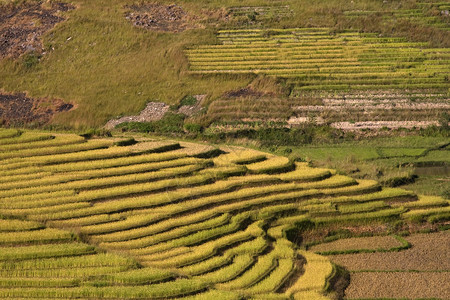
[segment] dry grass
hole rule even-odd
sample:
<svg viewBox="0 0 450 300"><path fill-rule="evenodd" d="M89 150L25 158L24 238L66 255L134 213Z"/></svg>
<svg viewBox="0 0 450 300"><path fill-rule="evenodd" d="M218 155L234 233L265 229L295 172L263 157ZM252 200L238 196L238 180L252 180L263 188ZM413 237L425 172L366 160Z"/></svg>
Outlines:
<svg viewBox="0 0 450 300"><path fill-rule="evenodd" d="M375 298L399 298L403 299L406 298L411 299L424 298L428 299L432 298L445 299L449 299L450 283L448 279L448 272L434 273L393 272L385 273L376 273L370 272L368 273L355 273L351 275L351 281L350 285L346 290L346 299Z"/></svg>

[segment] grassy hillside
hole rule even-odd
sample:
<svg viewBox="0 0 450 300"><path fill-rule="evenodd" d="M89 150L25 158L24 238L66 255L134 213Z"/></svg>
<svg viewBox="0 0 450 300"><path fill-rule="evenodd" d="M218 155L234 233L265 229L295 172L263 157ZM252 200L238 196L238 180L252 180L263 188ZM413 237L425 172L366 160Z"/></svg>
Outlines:
<svg viewBox="0 0 450 300"><path fill-rule="evenodd" d="M140 138L118 138L85 140L77 135L0 129L0 232L0 267L1 297L11 299L34 298L158 299L163 298L212 299L332 299L342 292L346 284L335 284L345 274L326 257L305 249L324 237L328 241L345 237L352 230L363 232L371 228L385 228L380 234L405 234L405 228L444 229L449 217L449 201L439 197L419 196L403 189L383 188L375 181L354 179L323 168L311 168L308 164L250 149L197 144L160 139ZM399 251L412 246L399 236L398 244L386 249L376 249L371 252ZM329 233L311 238L311 229ZM308 232L309 243L302 243L302 236ZM344 236L343 225L349 230Z"/></svg>
<svg viewBox="0 0 450 300"><path fill-rule="evenodd" d="M43 36L44 53L30 52L17 59L0 59L0 88L5 92L28 92L28 96L37 97L59 98L76 105L76 109L58 114L52 123L73 127L99 127L112 117L135 114L142 110L148 101L160 101L175 105L186 95L207 94L207 103L221 97L225 92L245 87L257 76L251 72L235 74L193 75L194 66L189 61L185 51L205 45L220 45L224 30L265 28L269 31L286 28L324 28L325 34L338 32L337 38L349 30L354 33L363 32L362 46L383 40L392 41L399 47L413 47L414 51L424 48L430 48L418 59L417 53L407 61L409 65L419 64L418 69L422 68L421 60L439 59L439 70L421 72L419 77L428 77L421 80L413 73L414 80L404 78L402 72L397 72L396 79L389 84L389 88L404 88L406 83L416 84L420 87L448 89L448 80L440 72L448 68L449 25L448 16L442 13L448 8L445 3L430 1L356 1L350 4L344 0L326 1L285 1L281 2L256 0L240 1L181 1L177 2L189 16L193 29L177 32L157 32L136 27L125 17L132 2L123 0L103 1L70 1L76 8L61 14L67 20L58 24ZM315 79L314 85L336 85L335 82L320 82L330 69ZM381 77L371 81L385 81L383 68L377 67ZM3 4L31 2L25 1L2 0ZM403 58L394 62L401 68L405 67ZM172 1L159 1L163 4L172 4ZM354 84L348 77L345 84ZM209 68L217 69L210 64Z"/></svg>

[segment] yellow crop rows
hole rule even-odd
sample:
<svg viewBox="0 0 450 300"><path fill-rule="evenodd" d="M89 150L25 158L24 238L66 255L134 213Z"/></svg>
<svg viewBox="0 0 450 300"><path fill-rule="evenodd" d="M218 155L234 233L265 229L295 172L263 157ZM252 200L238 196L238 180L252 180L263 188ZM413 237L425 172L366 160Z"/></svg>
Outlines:
<svg viewBox="0 0 450 300"><path fill-rule="evenodd" d="M158 299L162 298L211 299L236 299L248 297L256 299L328 299L326 292L328 282L334 275L334 267L326 257L302 250L286 238L288 231L305 222L319 226L361 223L395 218L440 220L448 217L448 201L440 198L417 196L401 189L383 188L375 181L355 179L338 174L333 170L312 168L306 163L293 162L286 158L248 149L223 147L222 154L214 147L185 143L182 149L170 147L159 153L147 153L146 145L117 147L109 140L85 141L73 135L51 137L47 134L22 132L0 129L0 145L9 149L2 154L0 161L0 292L0 298L67 299L75 298L98 299ZM201 158L204 153L216 153L214 158ZM301 256L307 261L305 265L298 264ZM176 142L160 142L170 146ZM30 141L35 147L24 146ZM11 149L22 149L19 154Z"/></svg>

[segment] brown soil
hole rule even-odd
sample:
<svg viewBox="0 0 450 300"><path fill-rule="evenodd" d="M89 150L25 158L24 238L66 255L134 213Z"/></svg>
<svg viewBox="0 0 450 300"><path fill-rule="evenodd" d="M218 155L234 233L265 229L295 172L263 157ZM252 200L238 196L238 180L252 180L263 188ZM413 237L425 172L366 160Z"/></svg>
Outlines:
<svg viewBox="0 0 450 300"><path fill-rule="evenodd" d="M450 299L450 284L448 272L434 273L392 272L378 273L370 272L368 273L355 273L351 274L351 284L346 290L346 299L389 298L402 299L406 298L411 299L428 299L432 298L445 299Z"/></svg>
<svg viewBox="0 0 450 300"><path fill-rule="evenodd" d="M11 5L0 6L0 59L7 57L16 58L26 52L30 52L43 53L44 51L41 40L41 36L46 32L54 27L58 23L64 20L60 13L74 8L71 4L52 2L45 3L39 2L37 3L27 3L19 6Z"/></svg>
<svg viewBox="0 0 450 300"><path fill-rule="evenodd" d="M174 4L172 5L165 5L153 3L151 4L135 5L127 6L130 10L126 15L126 19L132 22L134 26L150 30L168 32L180 32L185 30L199 27L196 21L196 17L190 15L182 9L182 7Z"/></svg>
<svg viewBox="0 0 450 300"><path fill-rule="evenodd" d="M396 247L401 246L400 242L391 236L375 236L373 237L356 238L342 239L327 243L316 245L310 248L309 250L322 252L327 251L343 251L347 250L370 249L374 250L379 249L388 249Z"/></svg>
<svg viewBox="0 0 450 300"><path fill-rule="evenodd" d="M72 110L74 104L66 103L59 99L53 99L41 98L37 99L28 97L23 93L12 94L0 93L0 123L7 126L12 125L20 125L32 123L35 125L41 125L46 123L51 120L52 116L56 113Z"/></svg>
<svg viewBox="0 0 450 300"><path fill-rule="evenodd" d="M450 232L436 232L438 233L416 234L406 238L412 245L412 248L399 252L375 253L364 253L341 255L334 255L329 257L333 262L346 268L351 271L373 270L386 271L395 271L399 270L404 271L416 270L423 271L450 271L450 254L448 251L448 245L450 245Z"/></svg>
<svg viewBox="0 0 450 300"><path fill-rule="evenodd" d="M226 92L224 96L228 98L232 98L249 97L260 97L264 95L264 93L254 90L248 87L247 88L243 88L238 90Z"/></svg>

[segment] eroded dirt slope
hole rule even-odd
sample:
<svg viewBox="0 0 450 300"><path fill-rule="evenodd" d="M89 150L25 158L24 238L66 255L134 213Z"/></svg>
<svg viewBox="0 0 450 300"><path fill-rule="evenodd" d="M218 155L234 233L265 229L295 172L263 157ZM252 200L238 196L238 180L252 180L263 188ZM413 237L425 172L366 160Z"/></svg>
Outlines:
<svg viewBox="0 0 450 300"><path fill-rule="evenodd" d="M28 3L17 6L13 5L8 5L0 6L0 59L7 57L16 58L25 52L32 51L39 53L44 51L41 38L43 34L54 27L57 23L61 22L65 19L60 13L75 8L71 5L66 3L51 2L47 3L38 2L36 3Z"/></svg>
<svg viewBox="0 0 450 300"><path fill-rule="evenodd" d="M62 100L56 99L49 99L41 98L37 99L28 97L23 93L12 94L0 93L0 124L7 125L20 125L32 123L39 125L44 124L51 120L52 117L55 113L67 111L73 108L73 104L63 102Z"/></svg>

